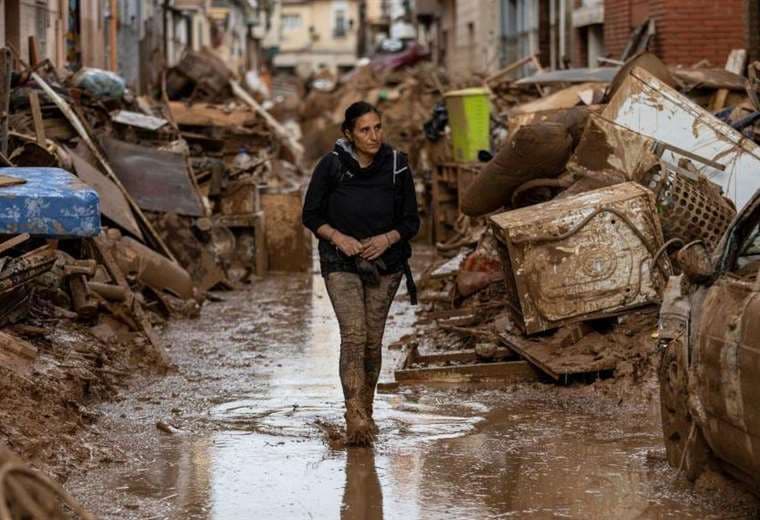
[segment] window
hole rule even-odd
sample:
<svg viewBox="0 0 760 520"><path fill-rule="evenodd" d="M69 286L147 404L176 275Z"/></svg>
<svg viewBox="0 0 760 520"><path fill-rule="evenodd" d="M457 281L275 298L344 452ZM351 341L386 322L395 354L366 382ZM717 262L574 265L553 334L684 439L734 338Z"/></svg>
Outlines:
<svg viewBox="0 0 760 520"><path fill-rule="evenodd" d="M300 14L283 14L281 18L281 24L283 31L291 31L302 27L302 20Z"/></svg>
<svg viewBox="0 0 760 520"><path fill-rule="evenodd" d="M347 36L347 26L346 11L343 9L336 9L334 12L335 17L334 20L334 29L333 34L335 38L341 38Z"/></svg>

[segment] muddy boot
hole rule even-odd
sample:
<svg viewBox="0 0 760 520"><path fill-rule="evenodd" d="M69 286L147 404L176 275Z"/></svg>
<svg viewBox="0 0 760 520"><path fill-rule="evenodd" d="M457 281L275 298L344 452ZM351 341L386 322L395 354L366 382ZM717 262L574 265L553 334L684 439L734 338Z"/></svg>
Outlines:
<svg viewBox="0 0 760 520"><path fill-rule="evenodd" d="M371 446L374 441L375 435L372 429L373 424L368 418L363 408L359 402L346 403L347 410L345 414L346 426L346 444L350 446Z"/></svg>
<svg viewBox="0 0 760 520"><path fill-rule="evenodd" d="M362 406L364 410L372 432L375 436L379 433L379 429L374 420L373 413L373 405L375 389L374 385L370 386L372 382L367 382L362 389L361 396Z"/></svg>

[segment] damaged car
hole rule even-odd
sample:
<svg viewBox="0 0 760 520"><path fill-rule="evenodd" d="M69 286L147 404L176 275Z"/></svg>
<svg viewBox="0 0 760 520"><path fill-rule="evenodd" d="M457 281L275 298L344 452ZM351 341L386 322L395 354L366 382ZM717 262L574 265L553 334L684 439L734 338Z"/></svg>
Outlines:
<svg viewBox="0 0 760 520"><path fill-rule="evenodd" d="M659 335L662 358L659 371L662 421L668 462L693 481L708 467L720 468L747 484L756 495L760 493L760 196L759 190L733 221L713 252L699 241L687 244L676 254L676 262L683 274L670 278L661 310Z"/></svg>

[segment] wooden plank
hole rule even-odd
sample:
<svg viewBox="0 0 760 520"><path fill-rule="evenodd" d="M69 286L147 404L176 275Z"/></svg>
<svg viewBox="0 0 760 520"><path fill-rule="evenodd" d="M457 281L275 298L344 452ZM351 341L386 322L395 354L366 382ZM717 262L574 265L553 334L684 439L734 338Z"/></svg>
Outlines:
<svg viewBox="0 0 760 520"><path fill-rule="evenodd" d="M733 49L730 53L727 59L725 70L741 75L743 74L747 59L747 53L746 49ZM729 89L722 88L716 92L711 107L711 112L716 112L724 108L729 93Z"/></svg>
<svg viewBox="0 0 760 520"><path fill-rule="evenodd" d="M527 361L506 361L508 362L483 363L444 367L434 367L411 369L402 369L395 372L396 381L400 384L410 384L437 383L456 384L490 382L496 382L504 384L512 384L539 381L539 376L535 369Z"/></svg>
<svg viewBox="0 0 760 520"><path fill-rule="evenodd" d="M481 359L476 353L474 349L458 350L432 354L419 354L416 349L412 349L404 366L409 367L413 364L432 365L442 365L447 363L466 364L473 364L478 363ZM516 354L510 349L502 347L503 348L496 348L492 359L502 361L516 358Z"/></svg>
<svg viewBox="0 0 760 520"><path fill-rule="evenodd" d="M454 333L466 337L471 337L487 341L497 342L500 338L495 332L471 327L463 327L452 325L443 324L439 322L438 328L445 331Z"/></svg>
<svg viewBox="0 0 760 520"><path fill-rule="evenodd" d="M421 312L418 323L427 322L442 319L461 317L472 315L474 315L482 311L505 308L506 304L504 301L499 301L495 302L490 302L470 307L425 312Z"/></svg>
<svg viewBox="0 0 760 520"><path fill-rule="evenodd" d="M484 84L489 85L495 81L499 80L505 76L521 67L530 62L533 61L534 57L533 55L527 56L519 60L508 65L485 79Z"/></svg>
<svg viewBox="0 0 760 520"><path fill-rule="evenodd" d="M13 167L15 166L11 160L4 154L0 151L0 164L1 162L3 166Z"/></svg>
<svg viewBox="0 0 760 520"><path fill-rule="evenodd" d="M289 150L295 159L295 163L299 165L303 156L304 150L302 145L267 111L234 80L230 80L230 85L234 95L253 109L255 113L264 119L268 126Z"/></svg>
<svg viewBox="0 0 760 520"><path fill-rule="evenodd" d="M201 127L208 126L230 128L242 128L248 125L253 125L256 120L255 112L243 109L239 109L230 111L225 111L223 106L204 103L195 103L191 105L184 102L176 101L170 101L168 104L171 115L178 125Z"/></svg>
<svg viewBox="0 0 760 520"><path fill-rule="evenodd" d="M500 336L507 345L518 354L556 381L565 380L570 376L577 375L610 372L616 368L617 361L614 357L600 356L586 348L560 347L555 343L551 337L532 340L525 337L503 332Z"/></svg>
<svg viewBox="0 0 760 520"><path fill-rule="evenodd" d="M30 67L35 68L40 62L40 54L39 49L36 38L33 34L28 37L28 43L29 63Z"/></svg>
<svg viewBox="0 0 760 520"><path fill-rule="evenodd" d="M30 235L27 233L23 233L1 243L0 244L0 254L1 254L10 249L19 245L29 239Z"/></svg>
<svg viewBox="0 0 760 520"><path fill-rule="evenodd" d="M46 149L46 139L44 125L41 110L38 92L34 90L30 90L28 97L33 117L33 125L37 144Z"/></svg>
<svg viewBox="0 0 760 520"><path fill-rule="evenodd" d="M170 359L165 349L158 338L139 301L135 297L128 298L127 305L133 316L135 321L142 330L149 342L153 347L161 364L165 368L170 367ZM121 287L127 290L129 295L132 296L132 292L125 277L104 241L101 237L96 237L91 241L101 259L103 264L116 283Z"/></svg>
<svg viewBox="0 0 760 520"><path fill-rule="evenodd" d="M11 52L7 47L0 49L0 152L4 157L8 155L8 133L9 107L11 88L11 78L13 59Z"/></svg>
<svg viewBox="0 0 760 520"><path fill-rule="evenodd" d="M13 186L25 184L27 180L16 177L5 175L0 175L0 188L3 187Z"/></svg>

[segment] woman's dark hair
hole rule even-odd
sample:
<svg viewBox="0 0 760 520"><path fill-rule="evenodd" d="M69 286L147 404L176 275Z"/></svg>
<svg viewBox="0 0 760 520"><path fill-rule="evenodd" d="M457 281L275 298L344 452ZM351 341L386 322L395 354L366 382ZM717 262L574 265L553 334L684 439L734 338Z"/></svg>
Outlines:
<svg viewBox="0 0 760 520"><path fill-rule="evenodd" d="M361 117L369 113L374 113L381 117L380 111L373 105L364 101L360 101L352 104L346 109L343 122L341 126L342 133L351 132L354 128L357 120Z"/></svg>

